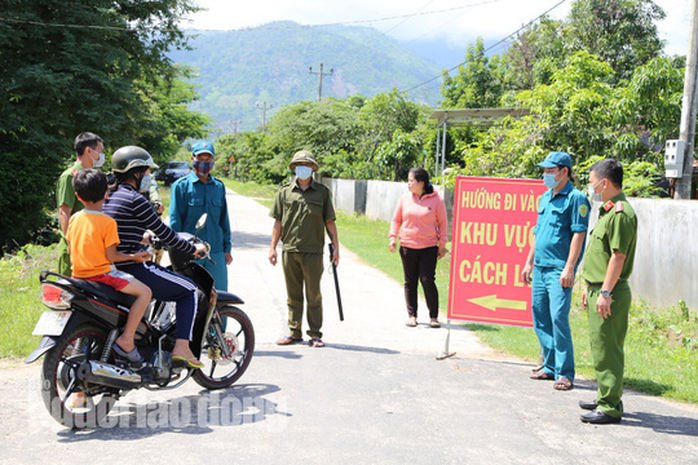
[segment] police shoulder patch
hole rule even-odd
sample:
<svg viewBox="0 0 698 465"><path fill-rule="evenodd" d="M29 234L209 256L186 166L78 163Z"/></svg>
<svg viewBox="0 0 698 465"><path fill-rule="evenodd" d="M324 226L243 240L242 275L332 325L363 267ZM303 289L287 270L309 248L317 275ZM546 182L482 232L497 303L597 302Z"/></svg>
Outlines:
<svg viewBox="0 0 698 465"><path fill-rule="evenodd" d="M621 201L619 201L615 203L615 213L622 212L624 207L623 206L623 202Z"/></svg>
<svg viewBox="0 0 698 465"><path fill-rule="evenodd" d="M582 217L586 217L589 211L589 207L585 204L583 204L579 206L579 215Z"/></svg>

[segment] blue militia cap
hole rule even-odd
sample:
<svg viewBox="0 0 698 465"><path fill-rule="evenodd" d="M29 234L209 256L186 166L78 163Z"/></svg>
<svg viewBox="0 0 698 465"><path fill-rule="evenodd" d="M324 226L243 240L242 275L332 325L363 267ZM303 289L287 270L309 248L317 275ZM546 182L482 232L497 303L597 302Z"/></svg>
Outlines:
<svg viewBox="0 0 698 465"><path fill-rule="evenodd" d="M215 152L213 144L209 141L202 141L198 142L192 146L192 156L196 156L202 153L208 153L215 157Z"/></svg>
<svg viewBox="0 0 698 465"><path fill-rule="evenodd" d="M570 155L564 152L550 152L544 161L536 165L544 168L567 167L571 169L572 167L572 160Z"/></svg>

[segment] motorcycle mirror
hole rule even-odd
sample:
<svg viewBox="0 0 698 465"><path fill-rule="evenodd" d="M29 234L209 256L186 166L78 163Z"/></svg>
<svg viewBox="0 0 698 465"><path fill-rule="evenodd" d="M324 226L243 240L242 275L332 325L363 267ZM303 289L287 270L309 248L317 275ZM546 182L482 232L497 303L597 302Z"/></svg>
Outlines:
<svg viewBox="0 0 698 465"><path fill-rule="evenodd" d="M207 213L203 213L199 219L197 221L195 226L196 230L197 234L205 225L207 220Z"/></svg>

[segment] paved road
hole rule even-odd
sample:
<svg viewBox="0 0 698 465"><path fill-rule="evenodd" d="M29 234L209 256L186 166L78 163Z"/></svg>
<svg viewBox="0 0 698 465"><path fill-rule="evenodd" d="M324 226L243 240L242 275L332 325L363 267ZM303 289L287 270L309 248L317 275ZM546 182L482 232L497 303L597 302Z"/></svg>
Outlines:
<svg viewBox="0 0 698 465"><path fill-rule="evenodd" d="M579 422L578 399L594 399L595 383L579 379L573 392L554 392L551 383L528 380L531 365L496 353L482 346L470 332L458 328L450 332L450 348L458 355L438 362L434 357L443 349L447 329L428 329L424 311L418 329L406 328L401 285L364 264L344 248L339 267L347 320L338 322L331 275L324 278L326 348L317 349L302 345L278 347L273 342L285 332L286 315L282 271L269 265L267 255L272 222L264 206L229 192L235 244L233 264L230 268L231 290L247 299L244 307L254 322L257 338L255 359L238 385L215 393L204 392L193 381L174 391L133 392L121 399L104 427L85 431L65 430L48 417L38 396L39 365L23 366L0 365L0 463L59 463L101 462L178 463L220 460L224 463L519 463L698 463L698 409L630 392L625 397L627 413L621 425L590 426Z"/></svg>

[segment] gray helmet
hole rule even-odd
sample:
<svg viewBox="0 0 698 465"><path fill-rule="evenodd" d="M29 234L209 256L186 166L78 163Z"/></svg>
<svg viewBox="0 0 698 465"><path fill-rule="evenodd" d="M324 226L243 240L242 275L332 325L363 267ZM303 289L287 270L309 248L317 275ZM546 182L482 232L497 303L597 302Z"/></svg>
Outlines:
<svg viewBox="0 0 698 465"><path fill-rule="evenodd" d="M158 168L149 153L143 148L136 146L124 146L117 150L112 156L111 162L112 172L123 174L134 168L141 167L148 167L154 169Z"/></svg>
<svg viewBox="0 0 698 465"><path fill-rule="evenodd" d="M295 153L290 163L289 162L289 167L293 172L295 164L305 162L314 165L314 170L317 170L319 167L312 153L306 150L302 150Z"/></svg>

